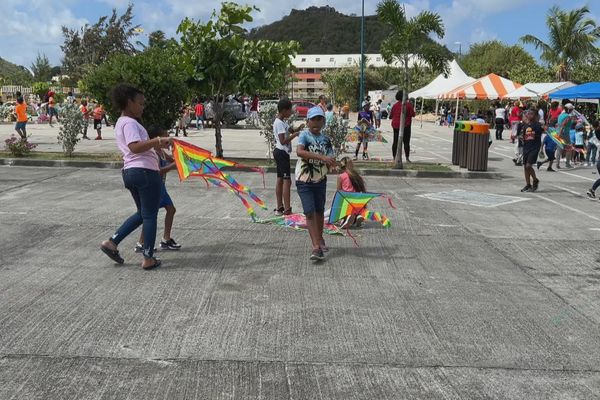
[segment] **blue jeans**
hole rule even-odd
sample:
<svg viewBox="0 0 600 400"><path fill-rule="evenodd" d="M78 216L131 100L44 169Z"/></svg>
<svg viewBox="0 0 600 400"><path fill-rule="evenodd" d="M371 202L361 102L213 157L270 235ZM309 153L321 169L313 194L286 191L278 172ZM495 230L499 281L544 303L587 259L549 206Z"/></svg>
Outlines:
<svg viewBox="0 0 600 400"><path fill-rule="evenodd" d="M157 217L161 195L161 186L162 180L158 171L142 168L131 168L122 170L122 174L125 187L130 191L137 207L137 212L128 218L115 233L110 239L117 245L127 236L141 225L143 225L144 245L143 254L145 258L149 258L153 257L157 226Z"/></svg>
<svg viewBox="0 0 600 400"><path fill-rule="evenodd" d="M589 142L588 141L587 149L586 162L594 164L596 163L597 146Z"/></svg>

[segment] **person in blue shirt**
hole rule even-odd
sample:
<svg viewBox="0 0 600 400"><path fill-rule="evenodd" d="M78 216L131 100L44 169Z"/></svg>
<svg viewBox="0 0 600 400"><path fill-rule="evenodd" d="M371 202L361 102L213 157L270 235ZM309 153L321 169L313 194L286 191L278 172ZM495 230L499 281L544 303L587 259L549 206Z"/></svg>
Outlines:
<svg viewBox="0 0 600 400"><path fill-rule="evenodd" d="M544 152L546 156L546 160L537 162L537 169L539 170L541 166L547 162L549 163L547 171L552 172L556 172L552 167L553 163L555 159L556 148L558 147L555 141L551 138L549 134L546 134L544 138L542 143Z"/></svg>
<svg viewBox="0 0 600 400"><path fill-rule="evenodd" d="M335 169L336 163L330 138L321 132L325 124L325 113L319 105L309 109L307 115L307 129L303 130L299 136L297 150L298 161L295 172L297 190L302 204L312 245L312 252L309 258L314 261L320 261L324 259L324 253L329 250L325 243L323 236L325 203L326 197L327 174L330 169Z"/></svg>
<svg viewBox="0 0 600 400"><path fill-rule="evenodd" d="M572 142L570 132L574 123L576 122L576 118L573 114L574 107L572 103L568 103L564 105L564 111L559 115L558 120L557 126L561 137L567 146L565 146L566 160L565 164L567 168L571 168L572 150L567 150ZM557 148L556 153L556 168L560 170L560 160L562 155L563 149Z"/></svg>

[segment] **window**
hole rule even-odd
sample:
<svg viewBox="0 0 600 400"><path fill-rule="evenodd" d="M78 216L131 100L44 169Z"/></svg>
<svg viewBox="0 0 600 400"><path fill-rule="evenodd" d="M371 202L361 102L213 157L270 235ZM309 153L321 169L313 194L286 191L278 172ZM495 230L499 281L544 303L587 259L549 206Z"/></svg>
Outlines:
<svg viewBox="0 0 600 400"><path fill-rule="evenodd" d="M377 57L376 60L376 61L380 62L381 61L381 57Z"/></svg>
<svg viewBox="0 0 600 400"><path fill-rule="evenodd" d="M306 71L306 73L315 73L315 69L313 68L307 68Z"/></svg>
<svg viewBox="0 0 600 400"><path fill-rule="evenodd" d="M309 83L314 83L315 81L315 79L309 78L305 81Z"/></svg>
<svg viewBox="0 0 600 400"><path fill-rule="evenodd" d="M320 58L316 58L315 61L316 62L320 62Z"/></svg>
<svg viewBox="0 0 600 400"><path fill-rule="evenodd" d="M334 62L334 58L332 56L329 60L329 62Z"/></svg>
<svg viewBox="0 0 600 400"><path fill-rule="evenodd" d="M302 58L301 61L302 62L306 62L306 58Z"/></svg>

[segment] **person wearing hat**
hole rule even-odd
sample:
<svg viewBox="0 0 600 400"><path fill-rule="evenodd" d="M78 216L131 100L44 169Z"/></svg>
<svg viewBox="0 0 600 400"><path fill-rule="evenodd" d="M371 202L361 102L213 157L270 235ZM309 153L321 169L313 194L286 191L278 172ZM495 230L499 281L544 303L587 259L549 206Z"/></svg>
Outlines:
<svg viewBox="0 0 600 400"><path fill-rule="evenodd" d="M323 238L324 216L326 196L327 174L329 170L335 168L336 162L333 156L333 149L330 138L321 132L325 124L325 114L320 106L314 106L307 111L307 129L303 130L299 136L297 150L298 161L295 169L296 186L303 208L312 245L311 260L319 261L324 259L324 254L328 249Z"/></svg>
<svg viewBox="0 0 600 400"><path fill-rule="evenodd" d="M571 168L571 162L572 156L570 132L574 123L576 123L576 118L573 114L574 107L572 103L568 103L564 105L564 111L559 115L557 123L559 134L565 145L566 160L565 165L567 168ZM556 151L556 168L560 170L560 162L562 155L562 150L559 146Z"/></svg>

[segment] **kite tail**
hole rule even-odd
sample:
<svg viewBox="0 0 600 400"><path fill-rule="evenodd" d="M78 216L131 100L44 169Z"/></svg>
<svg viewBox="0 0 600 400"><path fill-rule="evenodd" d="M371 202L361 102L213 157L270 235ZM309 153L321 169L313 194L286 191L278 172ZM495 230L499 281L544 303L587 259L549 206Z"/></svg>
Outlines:
<svg viewBox="0 0 600 400"><path fill-rule="evenodd" d="M389 204L391 208L396 209L396 208L393 203L391 197L387 195L383 195L383 194L380 196L387 199Z"/></svg>
<svg viewBox="0 0 600 400"><path fill-rule="evenodd" d="M252 191L248 190L248 194L257 205L266 210L267 208L267 207L264 201L255 194Z"/></svg>
<svg viewBox="0 0 600 400"><path fill-rule="evenodd" d="M363 209L360 214L361 215L366 219L372 221L378 222L382 224L386 228L391 226L391 224L388 218L384 215L378 212L368 211L370 210L364 209Z"/></svg>
<svg viewBox="0 0 600 400"><path fill-rule="evenodd" d="M253 222L257 222L258 218L253 208L249 203L244 197L234 190L232 188L231 192L235 194L240 200L246 209L248 214L251 218Z"/></svg>
<svg viewBox="0 0 600 400"><path fill-rule="evenodd" d="M360 247L356 239L351 233L349 228L350 227L346 228L346 233L353 241L356 247Z"/></svg>

